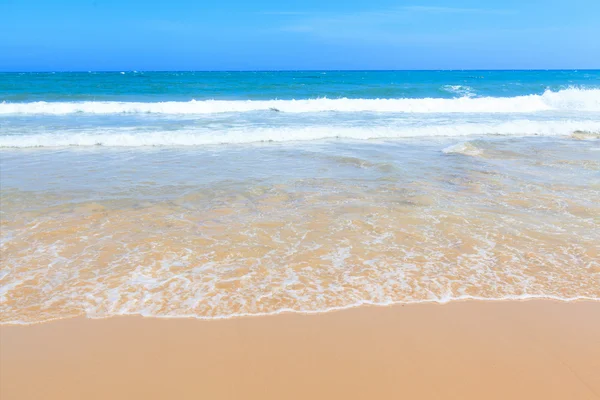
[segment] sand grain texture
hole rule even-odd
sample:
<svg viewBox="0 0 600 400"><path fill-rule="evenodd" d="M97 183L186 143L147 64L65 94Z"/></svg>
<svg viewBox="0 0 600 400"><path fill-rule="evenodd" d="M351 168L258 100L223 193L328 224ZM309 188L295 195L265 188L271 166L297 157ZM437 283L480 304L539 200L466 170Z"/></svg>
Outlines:
<svg viewBox="0 0 600 400"><path fill-rule="evenodd" d="M600 399L600 302L561 303L549 301L507 302L472 302L438 305L415 305L384 307L368 307L317 315L284 315L212 321L121 317L99 320L77 318L30 326L1 326L1 400L32 399L364 399L391 398L430 399Z"/></svg>

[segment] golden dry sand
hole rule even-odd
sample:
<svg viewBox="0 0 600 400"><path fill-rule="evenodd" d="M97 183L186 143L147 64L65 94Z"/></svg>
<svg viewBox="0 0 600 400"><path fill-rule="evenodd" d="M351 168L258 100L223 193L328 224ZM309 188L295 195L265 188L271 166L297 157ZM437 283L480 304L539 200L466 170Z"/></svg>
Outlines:
<svg viewBox="0 0 600 400"><path fill-rule="evenodd" d="M550 301L506 302L484 302L470 301L439 306L430 304L384 307L368 307L317 315L284 315L207 321L188 319L157 319L134 317L119 317L101 320L79 318L29 326L1 326L1 400L31 399L432 399L600 399L600 302L561 303Z"/></svg>

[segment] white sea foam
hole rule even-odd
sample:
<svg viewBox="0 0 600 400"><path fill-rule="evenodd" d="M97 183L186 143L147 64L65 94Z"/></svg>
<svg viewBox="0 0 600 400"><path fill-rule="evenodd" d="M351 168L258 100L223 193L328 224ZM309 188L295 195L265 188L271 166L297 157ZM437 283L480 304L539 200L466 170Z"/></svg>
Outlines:
<svg viewBox="0 0 600 400"><path fill-rule="evenodd" d="M446 154L459 154L471 156L478 156L482 154L483 150L476 145L475 143L471 142L465 142L459 143L454 145L448 146L441 151Z"/></svg>
<svg viewBox="0 0 600 400"><path fill-rule="evenodd" d="M548 90L541 95L532 95L512 97L487 97L473 98L467 96L453 99L433 98L411 99L407 98L393 99L331 99L325 98L301 100L211 100L180 102L98 102L94 101L82 102L52 102L0 103L0 115L65 115L77 113L92 114L158 114L189 115L221 113L235 113L257 111L277 111L289 113L306 113L331 111L344 112L416 113L526 113L557 110L572 111L600 111L600 89L583 89L571 88L554 92Z"/></svg>
<svg viewBox="0 0 600 400"><path fill-rule="evenodd" d="M404 305L431 304L438 304L443 305L453 302L476 301L496 302L515 301L550 300L567 303L583 301L588 302L599 302L600 298L586 296L564 297L552 295L520 295L489 298L478 296L460 295L462 296L447 296L438 299L395 301L377 302L365 300L343 306L314 309L303 309L283 308L268 312L244 313L226 313L213 316L204 316L191 313L169 314L154 313L150 310L136 311L120 310L110 313L97 314L92 310L86 310L80 315L86 318L98 320L115 317L136 316L161 319L193 319L209 321L214 321L238 318L261 317L286 314L317 315L367 306L384 307ZM73 316L59 317L47 317L39 321L13 320L0 323L0 325L34 325L64 319L72 318Z"/></svg>
<svg viewBox="0 0 600 400"><path fill-rule="evenodd" d="M458 95L466 97L474 97L475 95L472 88L468 86L456 85L445 85L443 88L445 91Z"/></svg>
<svg viewBox="0 0 600 400"><path fill-rule="evenodd" d="M84 131L62 132L51 131L28 134L16 134L0 136L0 147L44 147L89 146L99 145L123 147L154 146L190 146L263 142L271 141L278 142L301 141L340 138L359 140L413 137L433 137L438 136L455 137L479 135L548 136L567 136L576 131L600 132L600 121L545 121L516 120L507 122L487 123L475 123L435 124L420 126L401 126L397 127L370 125L351 127L339 127L318 125L314 126L258 127L252 126L219 130L189 129L162 131L143 131L121 128L96 128Z"/></svg>
<svg viewBox="0 0 600 400"><path fill-rule="evenodd" d="M600 132L579 131L575 131L571 136L573 139L580 140L596 140L600 139Z"/></svg>

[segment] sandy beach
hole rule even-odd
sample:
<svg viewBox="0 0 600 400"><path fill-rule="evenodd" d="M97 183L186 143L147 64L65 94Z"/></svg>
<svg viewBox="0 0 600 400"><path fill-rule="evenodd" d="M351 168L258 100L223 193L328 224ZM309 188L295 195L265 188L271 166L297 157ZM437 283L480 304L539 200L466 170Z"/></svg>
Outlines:
<svg viewBox="0 0 600 400"><path fill-rule="evenodd" d="M482 1L178 1L84 1L0 0L0 225L0 400L600 400L600 40L600 0L572 2Z"/></svg>
<svg viewBox="0 0 600 400"><path fill-rule="evenodd" d="M455 302L444 305L427 304L383 307L366 307L315 315L285 314L267 317L254 317L207 321L192 319L163 319L132 317L93 319L75 318L28 326L2 325L1 330L1 396L2 400L45 399L330 399L407 398L416 399L600 399L600 302L561 302L535 300L523 302Z"/></svg>

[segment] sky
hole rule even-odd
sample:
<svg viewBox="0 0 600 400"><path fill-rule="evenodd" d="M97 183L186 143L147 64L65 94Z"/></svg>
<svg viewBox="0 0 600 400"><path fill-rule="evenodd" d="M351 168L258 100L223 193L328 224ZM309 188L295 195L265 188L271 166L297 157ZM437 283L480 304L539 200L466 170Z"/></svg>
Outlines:
<svg viewBox="0 0 600 400"><path fill-rule="evenodd" d="M326 0L281 1L269 0L171 0L167 1L139 0L0 0L0 71L205 70L410 69L600 69L600 0L456 0L450 1Z"/></svg>

